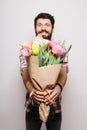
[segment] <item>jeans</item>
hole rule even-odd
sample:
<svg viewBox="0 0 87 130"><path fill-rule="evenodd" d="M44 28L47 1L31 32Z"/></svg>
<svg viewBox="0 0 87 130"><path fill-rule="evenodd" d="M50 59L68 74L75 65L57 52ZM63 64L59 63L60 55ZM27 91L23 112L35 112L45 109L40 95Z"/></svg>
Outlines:
<svg viewBox="0 0 87 130"><path fill-rule="evenodd" d="M32 107L30 111L28 112L26 112L26 130L41 130L42 121L39 119L39 116L38 107ZM61 124L62 114L60 113L53 114L50 112L47 122L45 123L47 130L60 130L61 128Z"/></svg>

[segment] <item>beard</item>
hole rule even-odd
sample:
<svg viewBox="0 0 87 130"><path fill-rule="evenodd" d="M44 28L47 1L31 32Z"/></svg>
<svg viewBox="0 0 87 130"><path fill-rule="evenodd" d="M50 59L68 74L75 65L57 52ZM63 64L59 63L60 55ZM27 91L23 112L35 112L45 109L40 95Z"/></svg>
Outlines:
<svg viewBox="0 0 87 130"><path fill-rule="evenodd" d="M50 34L47 30L42 30L38 32L34 32L36 33L36 36L40 34L41 33L45 33L44 32L48 34L47 36L43 34L42 34L42 38L46 39L51 40L52 35L52 31Z"/></svg>

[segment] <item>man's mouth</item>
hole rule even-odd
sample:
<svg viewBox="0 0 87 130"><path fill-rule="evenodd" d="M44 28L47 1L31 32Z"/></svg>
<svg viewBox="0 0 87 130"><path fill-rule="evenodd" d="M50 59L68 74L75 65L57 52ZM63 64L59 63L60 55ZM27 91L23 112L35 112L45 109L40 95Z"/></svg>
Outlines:
<svg viewBox="0 0 87 130"><path fill-rule="evenodd" d="M47 35L49 33L45 32L41 32L42 35Z"/></svg>
<svg viewBox="0 0 87 130"><path fill-rule="evenodd" d="M48 31L44 30L42 30L38 33L48 33Z"/></svg>
<svg viewBox="0 0 87 130"><path fill-rule="evenodd" d="M46 39L50 39L49 36L49 32L45 30L40 30L42 31L39 31L36 35L40 36Z"/></svg>

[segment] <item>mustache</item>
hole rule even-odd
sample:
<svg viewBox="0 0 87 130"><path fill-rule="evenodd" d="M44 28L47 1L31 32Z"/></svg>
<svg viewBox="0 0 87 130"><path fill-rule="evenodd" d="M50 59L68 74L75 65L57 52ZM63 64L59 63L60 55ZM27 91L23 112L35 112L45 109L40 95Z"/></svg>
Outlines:
<svg viewBox="0 0 87 130"><path fill-rule="evenodd" d="M42 30L37 33L41 33L44 32L49 33L47 30Z"/></svg>

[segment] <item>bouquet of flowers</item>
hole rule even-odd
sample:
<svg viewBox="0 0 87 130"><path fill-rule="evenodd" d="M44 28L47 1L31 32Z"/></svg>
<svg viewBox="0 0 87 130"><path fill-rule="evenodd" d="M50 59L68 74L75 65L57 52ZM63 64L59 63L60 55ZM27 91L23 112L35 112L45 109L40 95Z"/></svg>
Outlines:
<svg viewBox="0 0 87 130"><path fill-rule="evenodd" d="M33 84L36 89L42 91L46 91L47 89L51 89L51 88L56 82L58 78L59 72L60 74L61 65L64 61L65 58L67 54L70 50L72 45L68 45L70 46L66 49L65 45L65 41L61 44L62 43L58 40L49 40L41 38L37 36L36 38L32 40L33 41L28 44L23 44L21 49L21 53L25 56L29 57L28 62L29 68L29 72L31 79L31 80ZM46 122L47 119L49 114L50 108L50 106L48 106L44 103L41 103L39 107L39 109L40 119L45 122ZM47 98L49 101L49 95L48 96L44 98Z"/></svg>
<svg viewBox="0 0 87 130"><path fill-rule="evenodd" d="M66 50L65 43L65 39L61 45L61 42L58 40L50 40L52 41L45 39L43 39L37 36L33 41L28 44L23 44L22 47L21 51L24 56L30 56L30 55L34 56L38 56L39 61L39 65L40 67L42 66L46 66L55 64L59 64L63 63L64 59L65 59L66 55L70 50L72 46L73 45L69 45L69 46Z"/></svg>

